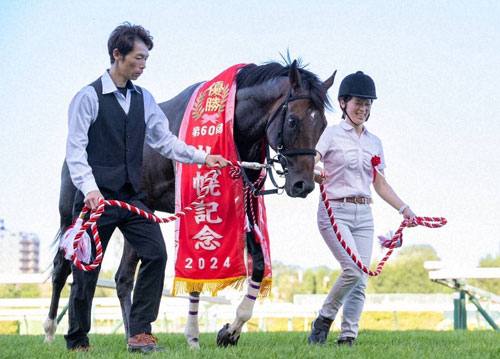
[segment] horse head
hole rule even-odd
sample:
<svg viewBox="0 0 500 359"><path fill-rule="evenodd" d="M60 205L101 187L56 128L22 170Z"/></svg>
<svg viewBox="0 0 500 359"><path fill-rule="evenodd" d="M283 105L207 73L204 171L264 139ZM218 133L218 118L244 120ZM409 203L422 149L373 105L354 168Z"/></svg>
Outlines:
<svg viewBox="0 0 500 359"><path fill-rule="evenodd" d="M328 124L325 115L325 107L329 106L327 92L334 82L336 71L325 81L321 83L315 75L297 66L296 59L289 67L286 95L282 101L278 101L273 112L266 125L266 135L271 146L277 152L277 159L281 165L286 176L285 191L290 197L306 197L314 188L314 158L316 154L315 147L322 133Z"/></svg>

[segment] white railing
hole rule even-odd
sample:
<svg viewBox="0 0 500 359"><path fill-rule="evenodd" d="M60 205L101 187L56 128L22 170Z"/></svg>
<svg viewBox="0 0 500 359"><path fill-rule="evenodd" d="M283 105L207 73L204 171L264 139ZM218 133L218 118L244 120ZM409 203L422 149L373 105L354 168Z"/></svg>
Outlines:
<svg viewBox="0 0 500 359"><path fill-rule="evenodd" d="M453 312L453 294L372 294L367 296L364 312ZM316 317L324 299L325 295L296 295L293 303L278 303L267 300L258 301L254 309L253 318L257 318L259 330L266 330L266 320L270 318L283 318L288 320L288 330L292 330L292 319L301 317L304 321L303 330L307 331L311 318ZM0 321L19 321L22 325L21 334L41 334L41 325L33 323L42 323L46 318L50 304L50 298L17 298L15 299L0 299ZM189 303L185 298L173 297L164 297L161 303L157 322L154 325L154 331L183 332ZM122 317L118 299L114 297L107 298L94 298L92 315L94 322L92 328L94 333L110 333L115 330ZM199 314L200 322L200 328L202 332L213 332L218 330L221 322L232 322L241 298L235 297L230 305L206 302L200 302ZM64 318L58 328L58 333L63 334L67 331L67 319ZM500 312L500 305L493 303L488 303L488 311ZM61 298L59 313L67 303L68 298ZM476 308L468 303L466 311L475 312ZM118 332L124 332L122 327Z"/></svg>

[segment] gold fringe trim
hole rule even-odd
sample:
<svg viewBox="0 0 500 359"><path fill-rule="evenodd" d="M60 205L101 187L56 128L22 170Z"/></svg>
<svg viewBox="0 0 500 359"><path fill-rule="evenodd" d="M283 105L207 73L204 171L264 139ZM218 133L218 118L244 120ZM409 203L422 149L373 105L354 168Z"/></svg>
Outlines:
<svg viewBox="0 0 500 359"><path fill-rule="evenodd" d="M240 277L235 277L223 279L201 279L197 280L185 278L175 277L172 290L172 296L176 296L178 294L186 294L192 292L197 292L201 293L206 292L210 292L213 296L217 296L218 292L228 287L238 290L242 290L244 283L247 278L244 276L238 276ZM271 294L273 278L264 278L261 285L259 293L259 297L266 297Z"/></svg>
<svg viewBox="0 0 500 359"><path fill-rule="evenodd" d="M261 298L262 297L266 297L270 295L271 294L272 284L272 278L264 278L261 285L259 294Z"/></svg>
<svg viewBox="0 0 500 359"><path fill-rule="evenodd" d="M222 279L200 279L198 280L185 278L175 277L172 290L172 296L179 294L194 292L210 292L212 296L216 296L219 291L227 287L231 287L237 290L242 290L246 277L244 276L239 276L237 277L228 278Z"/></svg>

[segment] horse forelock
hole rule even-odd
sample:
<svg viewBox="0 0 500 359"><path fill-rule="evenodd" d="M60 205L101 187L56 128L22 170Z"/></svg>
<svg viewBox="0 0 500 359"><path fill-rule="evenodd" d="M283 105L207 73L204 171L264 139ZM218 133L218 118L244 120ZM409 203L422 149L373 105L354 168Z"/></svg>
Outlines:
<svg viewBox="0 0 500 359"><path fill-rule="evenodd" d="M242 68L236 76L237 89L241 89L258 85L275 78L288 76L291 64L284 66L276 62L272 62L262 65L250 64ZM301 86L310 92L313 104L323 114L325 109L331 109L331 105L328 96L327 91L322 85L322 83L315 74L301 67L297 67L302 79Z"/></svg>

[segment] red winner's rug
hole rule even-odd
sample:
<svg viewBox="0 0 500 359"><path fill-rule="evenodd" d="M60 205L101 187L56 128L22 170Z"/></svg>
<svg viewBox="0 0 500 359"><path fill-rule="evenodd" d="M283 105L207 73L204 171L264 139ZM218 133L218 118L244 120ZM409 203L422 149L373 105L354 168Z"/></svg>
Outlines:
<svg viewBox="0 0 500 359"><path fill-rule="evenodd" d="M228 286L240 288L247 276L251 260L245 263L245 232L248 227L245 208L245 196L242 179L231 178L227 169L223 169L220 175L216 175L202 204L189 214L176 221L176 251L175 276L172 293L210 291L214 296L220 290ZM235 78L238 70L246 64L240 64L227 69L212 80L201 85L194 91L184 115L178 138L211 154L219 154L234 163L238 160L233 134L233 125L236 89ZM176 163L176 212L197 199L209 168L205 166ZM269 292L272 280L268 234L266 224L266 216L263 198L258 198L255 208L257 225L254 229L257 241L261 243L266 264L266 269L260 293L264 295Z"/></svg>

